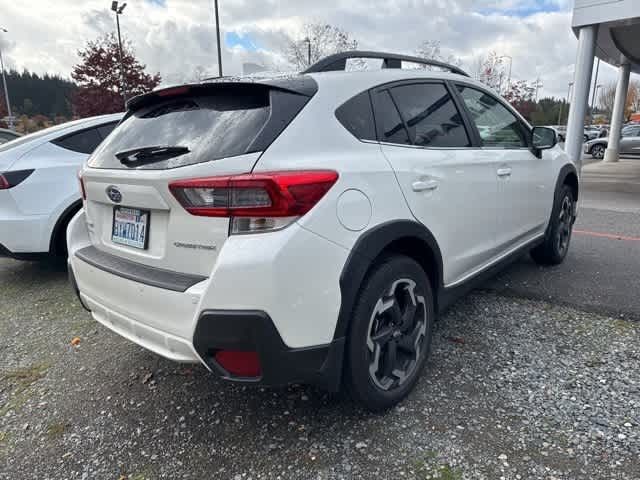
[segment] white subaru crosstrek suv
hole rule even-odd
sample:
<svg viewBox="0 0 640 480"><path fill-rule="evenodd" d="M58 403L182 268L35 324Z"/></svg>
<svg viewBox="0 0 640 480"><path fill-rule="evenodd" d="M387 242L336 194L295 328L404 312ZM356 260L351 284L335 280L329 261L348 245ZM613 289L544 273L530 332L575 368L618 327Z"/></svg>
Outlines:
<svg viewBox="0 0 640 480"><path fill-rule="evenodd" d="M351 52L328 57L298 76L253 82L233 81L180 86L157 91L129 100L127 116L91 157L81 172L85 207L72 221L68 233L70 277L81 301L96 320L126 338L162 356L180 362L200 362L225 380L264 385L310 382L335 392L343 385L357 401L373 411L392 407L414 387L428 356L435 317L485 273L528 250L539 263L559 264L567 254L578 195L578 175L575 166L557 144L554 130L530 127L507 103L455 67L415 58L372 52ZM344 72L346 60L352 57L381 58L384 68L378 71ZM450 72L398 68L403 61L432 64Z"/></svg>
<svg viewBox="0 0 640 480"><path fill-rule="evenodd" d="M9 256L19 259L36 259L47 256L57 256L63 258L66 254L66 228L70 219L83 207L77 179L78 170L103 139L113 130L123 114L94 117L65 123L18 138L0 146L0 256Z"/></svg>

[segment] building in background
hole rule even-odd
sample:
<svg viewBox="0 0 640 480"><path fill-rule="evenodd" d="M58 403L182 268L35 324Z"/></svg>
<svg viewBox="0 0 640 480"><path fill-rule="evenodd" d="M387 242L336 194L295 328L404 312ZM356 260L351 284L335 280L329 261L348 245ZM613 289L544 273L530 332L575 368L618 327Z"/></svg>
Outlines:
<svg viewBox="0 0 640 480"><path fill-rule="evenodd" d="M578 39L578 48L576 62L573 94L567 128L566 151L576 162L580 163L582 148L584 121L587 111L588 99L592 82L593 64L596 56L603 61L619 68L617 86L608 145L604 161L617 162L620 134L624 121L624 111L631 72L640 73L640 0L575 0L572 27Z"/></svg>

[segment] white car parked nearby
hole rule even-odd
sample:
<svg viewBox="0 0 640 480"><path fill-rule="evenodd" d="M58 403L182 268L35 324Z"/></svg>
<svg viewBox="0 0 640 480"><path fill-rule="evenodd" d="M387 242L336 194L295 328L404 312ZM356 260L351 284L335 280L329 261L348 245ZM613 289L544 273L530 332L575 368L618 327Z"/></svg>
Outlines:
<svg viewBox="0 0 640 480"><path fill-rule="evenodd" d="M121 118L123 114L114 114L79 120L59 125L24 136L0 146L0 255L7 255L20 259L33 259L48 255L64 256L66 252L66 227L69 221L82 206L77 175L78 170L97 146L110 132Z"/></svg>
<svg viewBox="0 0 640 480"><path fill-rule="evenodd" d="M18 133L8 129L0 128L0 145L16 139L21 137L21 134Z"/></svg>
<svg viewBox="0 0 640 480"><path fill-rule="evenodd" d="M81 172L85 193L84 210L73 218L68 231L70 278L82 303L100 323L141 346L179 362L200 362L223 379L250 384L312 383L334 391L344 385L355 399L371 410L387 409L407 395L415 385L429 353L435 316L486 274L525 251L544 264L562 263L569 247L578 193L577 169L557 143L554 130L531 126L500 97L453 66L415 58L371 52L349 52L328 57L298 76L254 82L204 83L160 90L129 100L127 116L91 157ZM385 67L380 71L343 72L350 57L381 58ZM401 70L401 61L432 64L452 71Z"/></svg>

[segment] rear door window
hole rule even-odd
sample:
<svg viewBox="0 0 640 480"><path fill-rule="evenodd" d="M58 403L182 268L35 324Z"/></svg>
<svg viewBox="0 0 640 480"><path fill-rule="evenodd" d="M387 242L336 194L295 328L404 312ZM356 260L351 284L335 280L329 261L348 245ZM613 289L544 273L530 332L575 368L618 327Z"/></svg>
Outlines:
<svg viewBox="0 0 640 480"><path fill-rule="evenodd" d="M101 142L102 138L98 132L97 128L90 128L76 133L70 134L52 141L55 144L65 149L84 154L91 154Z"/></svg>
<svg viewBox="0 0 640 480"><path fill-rule="evenodd" d="M397 86L391 89L391 93L408 129L410 139L415 146L432 147L462 148L470 146L470 141L464 126L464 122L454 103L452 98L445 86L438 83L421 83Z"/></svg>

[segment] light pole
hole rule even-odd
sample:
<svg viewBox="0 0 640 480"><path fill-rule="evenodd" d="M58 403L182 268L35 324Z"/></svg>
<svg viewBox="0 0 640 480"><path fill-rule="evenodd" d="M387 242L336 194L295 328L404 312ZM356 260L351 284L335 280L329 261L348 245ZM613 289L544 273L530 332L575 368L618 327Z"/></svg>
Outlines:
<svg viewBox="0 0 640 480"><path fill-rule="evenodd" d="M510 62L509 65L508 77L507 86L507 90L509 89L511 85L511 81L512 67L513 60L512 56L507 55L503 55L497 58L499 59L508 58Z"/></svg>
<svg viewBox="0 0 640 480"><path fill-rule="evenodd" d="M306 37L303 41L307 43L307 51L308 63L308 67L312 66L311 65L311 41L309 37Z"/></svg>
<svg viewBox="0 0 640 480"><path fill-rule="evenodd" d="M120 7L117 0L112 1L111 10L114 11L116 18L117 32L119 48L119 55L121 75L122 91L123 98L125 103L127 99L127 90L123 59L123 53L121 37L119 21L119 17L122 13L127 4L123 3Z"/></svg>
<svg viewBox="0 0 640 480"><path fill-rule="evenodd" d="M220 30L219 15L218 0L214 0L215 19L216 27L217 45L218 59L218 63L219 77L223 77L222 62L221 49Z"/></svg>
<svg viewBox="0 0 640 480"><path fill-rule="evenodd" d="M10 129L14 130L13 118L11 110L10 101L7 87L5 71L2 55L1 48L0 49L0 66L2 70L3 85L4 89L5 99L7 107L8 119L8 124ZM3 33L7 33L9 31L3 27L0 27L0 29Z"/></svg>
<svg viewBox="0 0 640 480"><path fill-rule="evenodd" d="M564 102L563 102L560 107L560 108L557 125L561 125L561 120L563 113ZM571 89L574 84L574 82L569 82L568 86L567 103L570 103L570 99Z"/></svg>
<svg viewBox="0 0 640 480"><path fill-rule="evenodd" d="M597 59L597 60L595 76L594 81L593 93L591 103L591 107L589 110L589 124L593 124L593 109L595 105L596 94L597 90L601 85L598 85L598 78L600 62L600 58Z"/></svg>
<svg viewBox="0 0 640 480"><path fill-rule="evenodd" d="M599 89L603 87L602 83L595 86L595 87L592 100L590 112L590 124L594 123L593 122L593 112L595 108L595 104L597 97L597 93Z"/></svg>

